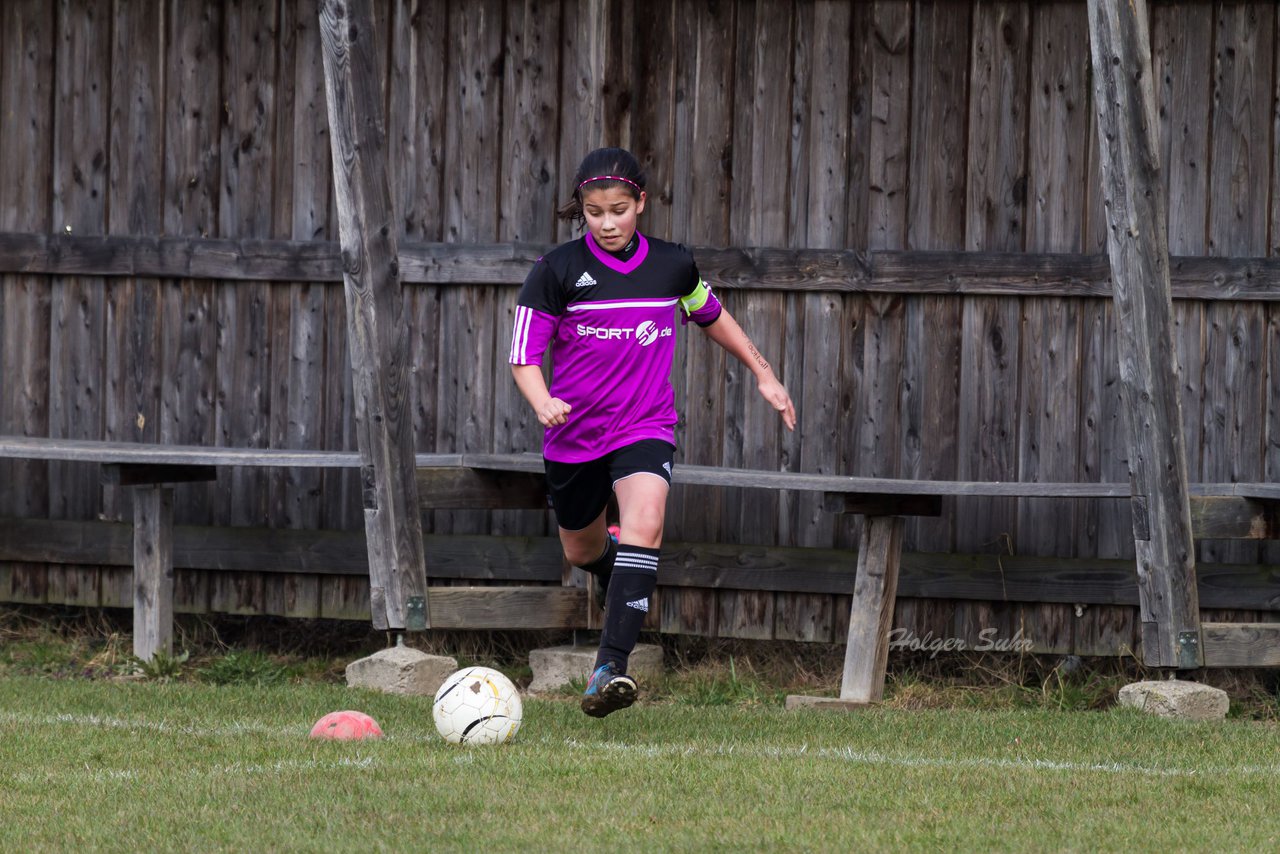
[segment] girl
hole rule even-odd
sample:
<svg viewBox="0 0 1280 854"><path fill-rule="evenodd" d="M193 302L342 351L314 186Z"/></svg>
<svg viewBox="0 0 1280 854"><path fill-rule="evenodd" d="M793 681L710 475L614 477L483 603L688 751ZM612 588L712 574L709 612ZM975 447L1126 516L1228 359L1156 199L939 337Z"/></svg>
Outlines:
<svg viewBox="0 0 1280 854"><path fill-rule="evenodd" d="M535 263L518 296L510 358L515 382L545 428L544 451L547 482L566 559L595 576L598 601L606 611L599 652L581 704L587 714L600 717L633 704L638 685L625 671L654 591L673 461L676 414L669 378L673 360L676 308L755 374L759 392L779 412L788 429L795 429L796 413L790 397L762 355L702 281L689 249L638 233L637 218L644 211L646 177L633 155L621 148L591 151L579 166L572 199L559 210L559 217L586 224L587 234L554 249ZM605 509L611 492L617 496L621 530L616 541L606 529ZM540 365L545 348L551 347L553 382L547 387Z"/></svg>

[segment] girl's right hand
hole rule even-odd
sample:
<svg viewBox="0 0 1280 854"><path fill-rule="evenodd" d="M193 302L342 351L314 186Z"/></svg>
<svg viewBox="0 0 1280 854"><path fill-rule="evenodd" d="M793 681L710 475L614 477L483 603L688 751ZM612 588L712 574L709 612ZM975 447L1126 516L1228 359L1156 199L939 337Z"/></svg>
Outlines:
<svg viewBox="0 0 1280 854"><path fill-rule="evenodd" d="M566 423L572 407L562 400L553 397L536 410L537 417L545 427L558 426Z"/></svg>

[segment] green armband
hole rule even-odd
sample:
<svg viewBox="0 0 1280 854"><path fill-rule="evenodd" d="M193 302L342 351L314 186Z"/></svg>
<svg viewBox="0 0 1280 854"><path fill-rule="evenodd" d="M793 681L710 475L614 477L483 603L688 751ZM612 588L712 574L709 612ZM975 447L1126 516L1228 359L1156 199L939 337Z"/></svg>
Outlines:
<svg viewBox="0 0 1280 854"><path fill-rule="evenodd" d="M691 315L705 306L711 293L705 282L700 279L695 288L690 294L680 298L680 304L686 315Z"/></svg>

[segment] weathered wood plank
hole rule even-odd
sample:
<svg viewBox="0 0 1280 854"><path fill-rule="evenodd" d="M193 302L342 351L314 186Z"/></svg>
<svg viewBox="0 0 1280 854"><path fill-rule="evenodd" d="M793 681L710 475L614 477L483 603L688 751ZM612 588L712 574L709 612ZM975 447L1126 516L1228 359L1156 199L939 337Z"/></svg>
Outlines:
<svg viewBox="0 0 1280 854"><path fill-rule="evenodd" d="M1280 348L1276 342L1280 340L1280 312L1268 307L1263 369L1266 377L1264 411L1265 422L1263 426L1264 450L1262 466L1263 478L1270 482L1280 481ZM1264 543L1262 549L1262 560L1268 563L1280 563L1280 544ZM1280 20L1276 25L1280 30Z"/></svg>
<svg viewBox="0 0 1280 854"><path fill-rule="evenodd" d="M1082 306L1081 326L1080 407L1080 458L1078 475L1081 479L1105 482L1120 482L1128 479L1127 445L1119 378L1119 350L1112 303ZM1107 558L1132 558L1134 551L1131 509L1126 502L1085 502L1077 516L1077 554Z"/></svg>
<svg viewBox="0 0 1280 854"><path fill-rule="evenodd" d="M1200 634L1187 482L1187 461L1179 408L1177 366L1152 355L1172 352L1172 308L1169 288L1166 199L1160 184L1148 23L1145 2L1122 7L1114 0L1090 0L1088 7L1093 78L1108 218L1108 250L1115 278L1122 394L1129 417L1129 463L1134 489L1134 535L1140 585L1143 655L1147 665L1192 668L1204 662L1200 649L1179 642L1188 633Z"/></svg>
<svg viewBox="0 0 1280 854"><path fill-rule="evenodd" d="M277 71L279 44L272 34L279 29L278 5L262 0L248 0L225 7L222 72L223 121L220 126L221 168L218 203L218 234L224 237L277 238L275 199L261 197L273 187L275 149L278 96ZM267 448L270 440L271 331L279 320L272 312L271 288L257 282L242 288L219 287L216 292L217 339L216 434L219 445ZM229 472L214 519L224 525L263 525L269 517L267 472L239 467ZM245 578L219 580L220 589L214 591L215 607L220 599L226 599L226 610L234 612L243 607Z"/></svg>
<svg viewBox="0 0 1280 854"><path fill-rule="evenodd" d="M974 5L968 115L967 163L965 213L965 248L970 251L1020 251L1024 246L1027 211L1027 181L1026 144L1029 124L1030 72L1030 8L1024 3L1002 2Z"/></svg>
<svg viewBox="0 0 1280 854"><path fill-rule="evenodd" d="M501 472L470 469L446 468L419 468L417 472L417 491L423 509L547 509L548 503L545 479L541 474L518 472Z"/></svg>
<svg viewBox="0 0 1280 854"><path fill-rule="evenodd" d="M345 326L345 288L329 288L325 295L326 336L325 351L326 372L329 379L324 402L325 447L335 449L340 448L358 456L358 443L356 438L351 361ZM347 530L363 529L362 497L358 470L326 470L322 485L322 523L323 527Z"/></svg>
<svg viewBox="0 0 1280 854"><path fill-rule="evenodd" d="M1018 306L1013 302L982 299L965 303L961 352L961 387L967 390L960 400L957 477L966 480L1010 481L1019 479L1016 436L1020 419L1017 392L1020 372L1021 328ZM1009 551L1017 531L1017 507L1012 501L976 499L956 504L956 548L962 551Z"/></svg>
<svg viewBox="0 0 1280 854"><path fill-rule="evenodd" d="M1191 3L1168 4L1160 3L1151 7L1153 68L1156 90L1160 136L1160 156L1169 202L1169 251L1179 255L1198 255L1204 253L1207 245L1206 226L1210 201L1209 185L1209 120L1213 75L1205 73L1213 64L1214 8L1211 4Z"/></svg>
<svg viewBox="0 0 1280 854"><path fill-rule="evenodd" d="M673 0L649 0L643 4L643 12L627 23L631 29L633 71L629 79L630 148L647 174L647 202L640 225L643 232L665 239L672 238L672 204L675 193L689 192L671 157L677 104L675 85L676 65L671 51L675 44L677 27L684 25L689 13Z"/></svg>
<svg viewBox="0 0 1280 854"><path fill-rule="evenodd" d="M1259 305L1216 304L1205 307L1203 351L1203 386L1206 397L1202 409L1200 465L1196 478L1227 482L1259 480L1263 473L1263 445L1266 386L1263 374L1266 324L1263 307ZM1253 542L1199 542L1199 557L1208 562L1255 563L1258 559L1258 547Z"/></svg>
<svg viewBox="0 0 1280 854"><path fill-rule="evenodd" d="M607 37L606 3L601 0L589 2L564 4L562 8L561 43L561 88L559 102L559 139L558 160L555 174L560 180L553 182L559 203L567 201L572 190L571 183L579 164L587 152L603 144L604 64L610 41ZM564 241L576 236L576 225L561 220L557 225L555 240Z"/></svg>
<svg viewBox="0 0 1280 854"><path fill-rule="evenodd" d="M1040 602L1135 606L1139 598L1131 561L921 553L905 553L902 558L899 597L929 596L957 600ZM849 551L670 542L664 546L662 585L672 593L667 600L677 608L682 589L691 588L699 596L716 589L790 592L813 597L851 594L855 578ZM321 578L337 575L367 576L367 554L361 533L177 526L173 536L173 565L181 570L226 572L305 573ZM133 559L132 526L119 523L0 519L0 560L67 566L131 566ZM561 554L555 537L426 536L433 577L441 579L556 582L561 574ZM1276 583L1280 570L1270 565L1202 564L1196 568L1204 608L1280 609Z"/></svg>
<svg viewBox="0 0 1280 854"><path fill-rule="evenodd" d="M219 100L219 87L209 85L209 63L219 56L223 10L221 4L203 4L195 13L180 0L171 0L166 11L166 93L164 163L164 233L178 237L198 237L217 234L217 213L221 172L218 121L222 106ZM160 271L150 271L156 275L165 275Z"/></svg>
<svg viewBox="0 0 1280 854"><path fill-rule="evenodd" d="M53 73L57 27L57 6L52 3L6 3L0 11L0 33L4 33L5 49L0 51L0 101L6 117L6 131L0 138L0 195L6 202L0 206L0 231L46 232L52 230L49 194L51 185L52 147L49 143L51 128L49 113L57 83Z"/></svg>
<svg viewBox="0 0 1280 854"><path fill-rule="evenodd" d="M468 629L562 629L582 626L587 606L587 591L580 588L540 587L497 588L492 587L430 587L428 591L430 606L430 623L435 628Z"/></svg>
<svg viewBox="0 0 1280 854"><path fill-rule="evenodd" d="M6 335L0 341L0 350L6 375L0 382L0 431L22 437L39 437L49 434L49 408L51 296L48 286L35 278L22 278L8 281L0 294L0 316L11 329L22 330L22 334ZM37 459L30 462L16 462L7 467L7 484L20 484L21 488L0 489L0 515L47 516L49 509L49 466Z"/></svg>
<svg viewBox="0 0 1280 854"><path fill-rule="evenodd" d="M914 249L960 249L965 247L965 218L967 153L966 140L971 13L969 3L930 3L917 6L913 30L913 54L908 217L907 246Z"/></svg>
<svg viewBox="0 0 1280 854"><path fill-rule="evenodd" d="M395 212L392 206L385 157L376 33L368 7L326 1L320 10L329 122L333 149L333 174L343 255L357 432L361 458L374 627L424 629L426 577L414 466L409 376L409 339L398 272Z"/></svg>
<svg viewBox="0 0 1280 854"><path fill-rule="evenodd" d="M156 234L163 224L164 172L161 135L155 130L164 125L164 87L162 15L154 14L154 3L143 0L120 0L111 9L113 39L110 74L111 104L109 162L108 227L111 234Z"/></svg>
<svg viewBox="0 0 1280 854"><path fill-rule="evenodd" d="M173 655L173 491L163 485L140 489L135 492L133 554L134 584L133 609L133 641L134 655L145 661L158 654Z"/></svg>
<svg viewBox="0 0 1280 854"><path fill-rule="evenodd" d="M999 3L974 5L970 74L965 219L965 248L969 251L1017 252L1024 247L1027 215L1027 146L1030 88L1030 10L1025 4ZM1018 304L1011 300L977 297L963 302L960 373L961 395L957 443L959 479L1018 480L1016 437L1019 419L1017 392L1020 372L1021 328ZM1017 504L1007 500L976 499L957 503L956 546L959 551L1008 551L1016 534Z"/></svg>
<svg viewBox="0 0 1280 854"><path fill-rule="evenodd" d="M868 240L870 216L869 208L871 177L870 147L873 119L871 106L873 98L873 53L872 22L875 11L872 3L851 4L848 34L849 48L847 85L849 98L848 155L848 173L846 185L846 230L842 245L865 250L869 245Z"/></svg>
<svg viewBox="0 0 1280 854"><path fill-rule="evenodd" d="M0 457L20 459L50 459L115 464L197 466L306 467L317 468L358 468L361 464L359 454L349 451L339 451L156 444L75 439L51 439L40 437L2 435L0 439ZM529 463L537 464L537 459L527 454L509 457L479 456L475 459L483 467L502 467L511 470L541 470L529 467ZM414 462L421 467L456 467L464 464L464 458L457 454L418 454Z"/></svg>
<svg viewBox="0 0 1280 854"><path fill-rule="evenodd" d="M868 164L870 196L868 202L866 245L871 249L906 249L906 216L908 192L907 175L911 137L909 132L911 79L912 8L910 4L879 0L874 5L867 41L871 44L871 94L869 108L871 117ZM859 239L853 245L864 245Z"/></svg>
<svg viewBox="0 0 1280 854"><path fill-rule="evenodd" d="M1212 99L1205 106L1211 110L1211 161L1215 167L1209 172L1208 251L1213 255L1265 254L1267 246L1269 182L1262 177L1271 174L1273 152L1270 137L1274 121L1272 104L1275 18L1273 3L1215 6L1215 49Z"/></svg>
<svg viewBox="0 0 1280 854"><path fill-rule="evenodd" d="M106 315L105 290L99 281L70 278L53 281L51 305L49 400L49 434L59 437L97 439L102 435L105 379ZM59 518L94 518L101 510L101 497L95 467L68 463L50 463L50 513Z"/></svg>
<svg viewBox="0 0 1280 854"><path fill-rule="evenodd" d="M52 219L53 229L75 235L98 235L105 234L108 172L108 152L104 142L109 134L111 46L110 28L95 4L81 0L64 0L58 5L59 53L61 60L55 64L56 97L52 119L53 159L52 181L53 203Z"/></svg>
<svg viewBox="0 0 1280 854"><path fill-rule="evenodd" d="M173 0L165 9L165 90L162 213L165 233L175 238L197 239L217 233L221 167L219 86L209 86L209 64L220 56L223 18L222 6L207 4L195 11ZM215 285L207 279L185 279L163 288L161 417L159 440L180 445L213 445L217 442L214 364L217 350ZM179 524L210 524L215 500L213 484L188 484L174 488L174 519ZM202 612L208 609L210 580L206 574L179 573L174 580L174 609L181 612Z"/></svg>
<svg viewBox="0 0 1280 854"><path fill-rule="evenodd" d="M1033 481L1054 482L1079 478L1079 368L1081 352L1079 306L1071 301L1034 299L1023 302L1018 432L1016 441L1018 478ZM1016 552L1067 557L1074 554L1077 505L1071 501L1033 501L1019 501Z"/></svg>
<svg viewBox="0 0 1280 854"><path fill-rule="evenodd" d="M819 2L811 8L798 5L796 15L797 32L807 32L812 43L811 56L802 56L798 46L795 59L796 89L794 111L805 132L793 148L793 180L804 183L803 193L793 189L792 245L831 248L842 246L848 233L851 102L847 84L851 67L851 6L835 2ZM803 418L794 433L783 433L783 452L793 469L834 474L839 466L839 443L829 439L841 434L839 415L844 303L836 294L812 294L790 300L786 338L785 380ZM817 496L783 496L780 501L786 524L779 529L779 541L807 545L830 545L835 519L822 512Z"/></svg>
<svg viewBox="0 0 1280 854"><path fill-rule="evenodd" d="M1081 47L1089 43L1088 19L1082 4L1051 3L1032 6L1031 89L1028 177L1028 207L1026 249L1036 251L1082 252L1089 145L1089 59Z"/></svg>
<svg viewBox="0 0 1280 854"><path fill-rule="evenodd" d="M443 149L446 75L440 72L445 67L449 36L446 3L420 3L415 0L393 0L389 59L392 67L391 96L387 117L389 163L397 165L397 177L392 183L393 202L402 223L401 237L417 240L439 240L441 236L444 176L440 156Z"/></svg>
<svg viewBox="0 0 1280 854"><path fill-rule="evenodd" d="M696 246L694 253L704 277L716 289L735 289L861 293L932 293L953 295L1110 297L1112 289L1106 256L1052 252L870 251L754 247L723 249ZM101 237L0 232L0 272L119 277L218 278L227 283L277 281L335 282L341 279L341 257L336 243L280 240L113 236ZM520 284L534 260L549 247L545 244L413 244L402 247L399 256L403 282L447 285ZM1171 258L1171 283L1175 300L1241 301L1280 301L1280 259L1255 257L1225 258L1182 256Z"/></svg>
<svg viewBox="0 0 1280 854"><path fill-rule="evenodd" d="M52 229L49 193L52 185L53 152L49 140L54 127L48 112L58 84L52 70L58 31L55 4L5 4L0 11L0 33L5 33L6 49L0 52L0 105L6 117L6 131L0 137L0 231L46 232ZM0 317L7 330L21 330L20 334L3 334L0 346L4 369L0 384L0 430L6 433L47 436L49 411L48 388L50 365L50 296L47 284L37 278L15 277L4 280L0 296ZM0 476L8 484L22 484L24 488L0 490L0 514L46 515L48 511L49 467L42 463L11 462L0 466ZM8 570L13 590L26 589L27 568L15 565Z"/></svg>
<svg viewBox="0 0 1280 854"><path fill-rule="evenodd" d="M1244 667L1280 667L1280 623L1222 623L1204 622L1202 626L1203 633L1205 666L1229 668Z"/></svg>
<svg viewBox="0 0 1280 854"><path fill-rule="evenodd" d="M515 109L504 117L500 161L506 191L501 194L497 235L502 240L547 242L554 239L559 186L551 179L556 167L554 150L557 137L557 102L560 81L556 65L548 61L549 51L560 36L561 10L559 2L533 1L508 4L504 49L507 66L502 82L505 102ZM494 358L492 448L499 452L524 451L537 449L542 435L536 417L511 378L506 358ZM497 534L534 534L546 531L546 513L499 512L492 515L492 531ZM495 291L496 313L495 345L506 354L514 319L516 292L499 290ZM651 173L650 205L646 208L646 232L652 232L654 205ZM660 18L657 10L645 20Z"/></svg>
<svg viewBox="0 0 1280 854"><path fill-rule="evenodd" d="M734 114L732 108L735 4L695 4L696 50L689 59L694 66L684 97L689 106L690 153L686 184L674 191L673 214L680 219L687 211L688 223L684 238L693 244L720 245L728 244ZM686 465L715 465L723 458L726 354L695 326L685 326L680 337L675 383L683 393L678 438L677 473ZM668 507L669 519L684 521L673 526L670 534L693 540L719 540L724 509L722 490L674 486ZM663 600L663 620L697 612L694 605L668 597ZM716 619L713 597L705 597L707 617L713 627ZM707 278L699 257L700 273Z"/></svg>
<svg viewBox="0 0 1280 854"><path fill-rule="evenodd" d="M904 376L909 388L919 389L919 394L908 396L904 403L902 473L929 480L949 480L956 477L958 459L956 422L959 416L962 323L959 303L934 296L908 302L907 335L912 345L908 347ZM904 536L920 548L937 551L950 551L954 546L955 511L944 500L942 515L928 519L914 519L908 523Z"/></svg>
<svg viewBox="0 0 1280 854"><path fill-rule="evenodd" d="M840 692L841 700L863 703L877 702L882 698L889 647L889 632L893 623L894 604L896 600L904 520L899 517L871 517L865 526L859 556L847 637L847 645Z"/></svg>

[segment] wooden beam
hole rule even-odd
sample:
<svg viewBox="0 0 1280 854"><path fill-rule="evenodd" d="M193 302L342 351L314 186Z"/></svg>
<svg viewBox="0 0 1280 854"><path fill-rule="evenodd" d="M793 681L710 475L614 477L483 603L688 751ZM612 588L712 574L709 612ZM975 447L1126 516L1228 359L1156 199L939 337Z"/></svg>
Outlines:
<svg viewBox="0 0 1280 854"><path fill-rule="evenodd" d="M377 56L376 33L368 0L323 0L319 15L322 40L328 115L344 279L358 443L363 462L362 475L370 573L372 622L376 628L421 630L426 628L426 575L415 468L410 400L408 328L405 322L396 240L399 224L391 202L382 114L381 64Z"/></svg>
<svg viewBox="0 0 1280 854"><path fill-rule="evenodd" d="M882 699L898 579L904 521L899 515L866 518L859 547L856 578L851 608L840 696L840 700L858 703L872 703Z"/></svg>
<svg viewBox="0 0 1280 854"><path fill-rule="evenodd" d="M1198 539L1280 539L1280 510L1274 502L1257 500L1243 497L1209 496L1193 496L1190 500L1193 534Z"/></svg>
<svg viewBox="0 0 1280 854"><path fill-rule="evenodd" d="M693 252L705 279L715 288L876 294L921 293L966 296L1050 296L1112 298L1113 288L1107 256L1096 254L1000 252L797 249L760 247L746 249L697 247ZM336 242L219 238L0 233L0 273L82 276L211 279L227 282L342 282L341 246ZM414 242L398 246L399 275L402 283L469 286L477 283L520 286L531 264L552 246L519 242L472 244ZM1169 259L1173 299L1280 302L1280 258L1183 256Z"/></svg>
<svg viewBox="0 0 1280 854"><path fill-rule="evenodd" d="M514 472L460 468L419 468L417 472L418 491L423 509L548 509L546 478L540 473Z"/></svg>
<svg viewBox="0 0 1280 854"><path fill-rule="evenodd" d="M826 512L840 514L858 514L870 516L889 515L940 516L942 511L942 496L899 495L864 493L853 494L833 492L825 492L824 497L824 508Z"/></svg>
<svg viewBox="0 0 1280 854"><path fill-rule="evenodd" d="M1146 0L1088 0L1093 79L1107 224L1107 242L1112 271L1119 341L1121 392L1126 417L1144 660L1148 666L1194 668L1203 665L1186 458L1179 398L1179 373L1173 341L1172 303L1167 238L1167 206L1160 170Z"/></svg>
<svg viewBox="0 0 1280 854"><path fill-rule="evenodd" d="M1207 622L1202 625L1204 644L1204 667L1280 667L1280 623L1217 623Z"/></svg>
<svg viewBox="0 0 1280 854"><path fill-rule="evenodd" d="M582 627L586 625L587 597L585 588L541 587L430 587L430 622L434 628L471 629L557 629Z"/></svg>
<svg viewBox="0 0 1280 854"><path fill-rule="evenodd" d="M134 593L133 606L133 643L135 656L144 661L149 660L157 653L172 655L173 620L173 489L166 486L139 487L134 491L133 578Z"/></svg>

